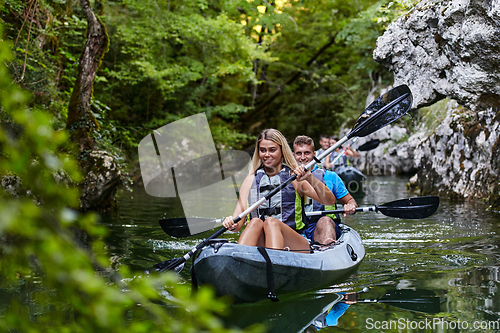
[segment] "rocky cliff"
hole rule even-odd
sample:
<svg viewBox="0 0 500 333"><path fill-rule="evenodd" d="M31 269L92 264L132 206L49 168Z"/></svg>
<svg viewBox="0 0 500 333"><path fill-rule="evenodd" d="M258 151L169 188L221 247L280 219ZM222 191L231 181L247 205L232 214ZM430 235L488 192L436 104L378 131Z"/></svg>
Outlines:
<svg viewBox="0 0 500 333"><path fill-rule="evenodd" d="M414 98L413 108L418 109L448 98L449 102L443 104L444 117L431 131L423 126L416 134L404 133L408 139L395 146L396 137L391 137L393 143L387 142L385 147L369 154L359 165L390 164L395 172L417 173L412 179L413 184L421 190L422 194L437 193L466 198L471 197L487 198L492 209L500 210L500 113L500 1L470 1L466 0L438 1L423 0L406 15L390 25L384 35L379 38L373 54L375 60L383 64L394 72L395 85L407 84L412 91ZM404 130L391 128L386 131L386 135L394 136Z"/></svg>

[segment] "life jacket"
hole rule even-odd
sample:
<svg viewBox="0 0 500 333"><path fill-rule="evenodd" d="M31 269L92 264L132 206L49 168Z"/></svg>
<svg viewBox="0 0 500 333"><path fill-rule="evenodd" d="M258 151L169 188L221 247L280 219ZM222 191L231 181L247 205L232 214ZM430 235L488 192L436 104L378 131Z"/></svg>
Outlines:
<svg viewBox="0 0 500 333"><path fill-rule="evenodd" d="M271 197L256 209L250 213L250 218L259 218L264 221L268 216L273 217L285 223L295 230L301 230L305 225L302 220L302 212L301 199L295 190L291 182L279 192ZM250 190L248 201L249 205L252 205L291 177L291 169L283 164L282 170L270 178L266 173L263 166L255 171L255 177Z"/></svg>
<svg viewBox="0 0 500 333"><path fill-rule="evenodd" d="M336 161L332 168L333 171L340 167L345 166L349 166L349 162L347 157L345 153L345 149L338 153L334 151L334 152L331 153L330 158L330 162L332 162L337 158L339 154L340 154L344 155Z"/></svg>
<svg viewBox="0 0 500 333"><path fill-rule="evenodd" d="M304 212L321 211L325 210L325 206L319 202L310 198L305 198L305 200L303 200L304 204ZM324 169L316 168L310 173L312 173L314 177L315 177L324 184L325 184L324 177ZM308 224L317 222L321 216L311 216L313 217L308 217L307 220Z"/></svg>
<svg viewBox="0 0 500 333"><path fill-rule="evenodd" d="M303 204L303 211L306 212L316 211L331 210L336 209L336 205L330 205L326 206L315 200L311 198L307 198L306 200L302 200ZM313 175L315 177L324 184L326 185L324 178L325 170L317 167L315 167L311 172ZM322 217L320 216L312 216L307 218L307 224L316 223ZM340 216L333 214L326 215L330 217L334 220L340 221Z"/></svg>

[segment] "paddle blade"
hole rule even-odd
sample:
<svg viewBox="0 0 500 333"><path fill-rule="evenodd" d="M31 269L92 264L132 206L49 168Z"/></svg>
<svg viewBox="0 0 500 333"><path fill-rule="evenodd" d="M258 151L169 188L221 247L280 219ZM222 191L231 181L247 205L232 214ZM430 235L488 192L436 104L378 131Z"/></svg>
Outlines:
<svg viewBox="0 0 500 333"><path fill-rule="evenodd" d="M436 211L439 206L439 197L435 196L427 196L423 197L416 197L405 199L398 200L377 206L377 211L378 211L387 216L408 219L420 219L425 218L432 215Z"/></svg>
<svg viewBox="0 0 500 333"><path fill-rule="evenodd" d="M412 95L410 89L405 85L401 85L380 96L368 106L360 117L359 117L350 133L346 136L350 138L357 136L358 137L364 137L376 131L400 118L408 112L412 104Z"/></svg>
<svg viewBox="0 0 500 333"><path fill-rule="evenodd" d="M218 220L210 219L206 218L190 217L188 222L188 218L182 217L184 218L177 218L163 219L159 221L160 225L164 232L170 236L178 238L182 238L194 235L190 231L189 224L196 225L198 230L204 230L203 232L214 228L217 222L221 222Z"/></svg>
<svg viewBox="0 0 500 333"><path fill-rule="evenodd" d="M378 147L380 143L380 140L376 139L375 139L365 143L357 148L358 151L367 151L372 150Z"/></svg>

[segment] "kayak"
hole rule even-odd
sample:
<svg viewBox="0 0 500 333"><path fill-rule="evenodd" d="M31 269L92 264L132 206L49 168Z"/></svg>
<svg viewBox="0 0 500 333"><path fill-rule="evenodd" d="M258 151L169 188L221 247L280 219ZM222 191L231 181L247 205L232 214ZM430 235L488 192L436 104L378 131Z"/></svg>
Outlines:
<svg viewBox="0 0 500 333"><path fill-rule="evenodd" d="M322 249L316 246L312 253L303 253L289 251L266 249L268 262L258 247L236 244L224 239L212 240L209 246L205 247L194 261L193 268L193 282L200 285L209 284L213 286L219 296L229 295L236 303L249 302L254 302L266 299L270 293L274 292L277 297L284 294L319 289L340 281L351 273L359 266L365 255L365 250L359 234L353 229L341 223L342 234L335 245Z"/></svg>
<svg viewBox="0 0 500 333"><path fill-rule="evenodd" d="M363 191L363 185L366 180L366 176L356 168L351 166L343 166L334 171L337 173L337 174L343 181L349 192L354 193Z"/></svg>

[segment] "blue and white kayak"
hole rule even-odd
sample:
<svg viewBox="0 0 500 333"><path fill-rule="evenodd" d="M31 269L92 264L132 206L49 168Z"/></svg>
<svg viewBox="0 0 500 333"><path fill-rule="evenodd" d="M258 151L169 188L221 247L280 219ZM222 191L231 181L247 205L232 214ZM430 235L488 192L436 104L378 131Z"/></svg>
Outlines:
<svg viewBox="0 0 500 333"><path fill-rule="evenodd" d="M359 234L353 229L341 224L343 232L336 244L324 249L314 249L312 253L302 253L279 250L266 249L270 264L272 264L272 274L268 276L269 268L268 263L257 247L235 244L222 239L212 242L210 246L205 247L194 261L193 268L194 277L199 285L208 284L212 285L219 296L228 295L236 302L254 302L268 298L269 288L269 279L271 278L276 297L288 293L314 290L331 285L342 280L357 268L365 256L365 250Z"/></svg>

